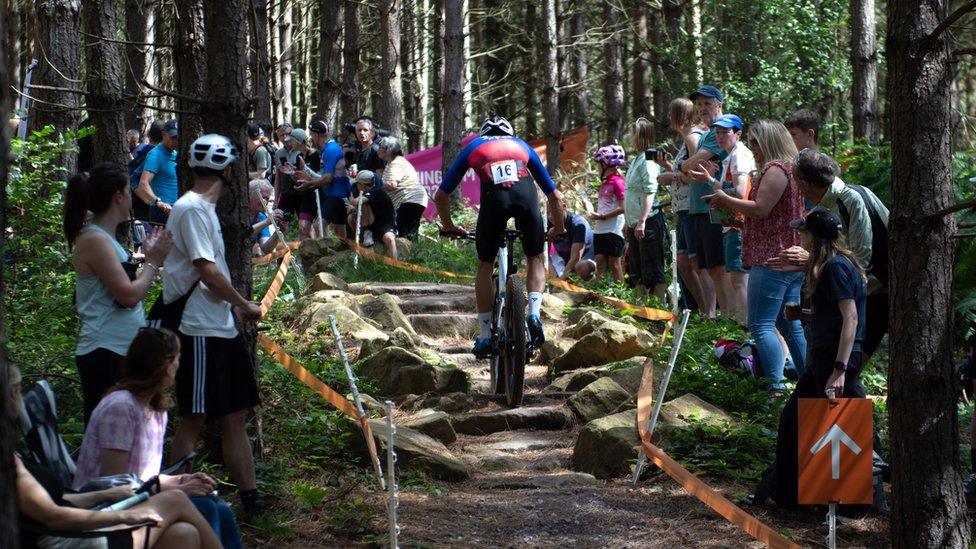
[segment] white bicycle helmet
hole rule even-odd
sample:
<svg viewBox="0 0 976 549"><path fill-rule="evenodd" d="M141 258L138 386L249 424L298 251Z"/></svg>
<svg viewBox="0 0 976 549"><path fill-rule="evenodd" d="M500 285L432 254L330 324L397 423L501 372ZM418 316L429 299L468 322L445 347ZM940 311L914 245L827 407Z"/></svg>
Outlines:
<svg viewBox="0 0 976 549"><path fill-rule="evenodd" d="M514 136L514 130L510 122L506 119L496 114L494 114L485 120L481 128L480 133L481 136Z"/></svg>
<svg viewBox="0 0 976 549"><path fill-rule="evenodd" d="M201 167L222 171L234 162L237 158L238 153L236 148L227 137L217 134L206 134L195 140L190 147L190 155L188 163L191 168Z"/></svg>

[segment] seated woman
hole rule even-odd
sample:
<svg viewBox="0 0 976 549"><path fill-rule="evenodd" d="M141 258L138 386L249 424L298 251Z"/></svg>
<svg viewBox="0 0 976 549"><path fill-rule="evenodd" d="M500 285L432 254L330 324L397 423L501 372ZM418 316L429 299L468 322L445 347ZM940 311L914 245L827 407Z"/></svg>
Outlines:
<svg viewBox="0 0 976 549"><path fill-rule="evenodd" d="M16 483L21 522L32 523L64 531L85 531L123 524L156 523L148 532L150 547L186 549L205 548L219 548L220 544L212 530L184 493L177 491L171 491L153 496L148 500L129 509L115 512L95 511L86 508L105 503L111 503L132 495L132 488L124 487L79 494L65 494L56 476L42 466L22 461L15 455ZM89 549L107 547L105 538L81 539L45 536L34 539L22 530L20 543L25 547ZM9 401L15 410L20 409L20 371L15 367L10 367ZM147 530L139 529L132 532L133 547L142 547L146 539Z"/></svg>
<svg viewBox="0 0 976 549"><path fill-rule="evenodd" d="M186 493L216 533L225 548L241 548L241 542L233 513L226 502L210 497L217 483L204 473L159 476L163 456L163 444L170 402L166 393L173 386L179 365L180 343L177 335L166 329L142 328L132 343L123 363L123 378L102 400L96 408L87 427L79 457L73 485L77 489L96 476L131 473L144 481L158 474L161 491L178 490Z"/></svg>

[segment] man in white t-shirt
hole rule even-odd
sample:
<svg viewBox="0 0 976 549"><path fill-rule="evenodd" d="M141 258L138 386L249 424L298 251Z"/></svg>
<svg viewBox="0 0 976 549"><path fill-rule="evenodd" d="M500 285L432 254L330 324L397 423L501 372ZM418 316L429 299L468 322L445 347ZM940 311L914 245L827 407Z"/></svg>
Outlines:
<svg viewBox="0 0 976 549"><path fill-rule="evenodd" d="M261 317L260 307L239 294L231 283L222 234L216 211L216 204L231 176L238 152L228 138L213 133L199 137L189 148L189 165L193 171L194 186L174 204L166 226L174 234L174 245L164 264L164 302L171 303L189 293L179 328L181 355L176 381L177 402L181 419L172 444L172 456L183 456L194 451L206 419L219 419L225 462L238 487L246 516L258 515L265 509L257 495L253 455L245 427L246 413L260 402L251 356L235 325L235 312L242 321L254 321Z"/></svg>

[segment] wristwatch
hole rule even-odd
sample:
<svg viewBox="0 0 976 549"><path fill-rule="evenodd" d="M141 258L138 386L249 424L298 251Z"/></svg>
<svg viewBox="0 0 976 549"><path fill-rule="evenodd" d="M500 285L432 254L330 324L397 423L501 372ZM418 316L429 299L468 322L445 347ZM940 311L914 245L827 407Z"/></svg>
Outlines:
<svg viewBox="0 0 976 549"><path fill-rule="evenodd" d="M157 195L149 204L150 206L154 206L154 207L158 206L158 204L160 200L158 196Z"/></svg>
<svg viewBox="0 0 976 549"><path fill-rule="evenodd" d="M848 367L846 363L839 361L835 361L834 368L836 370L844 372L848 369Z"/></svg>

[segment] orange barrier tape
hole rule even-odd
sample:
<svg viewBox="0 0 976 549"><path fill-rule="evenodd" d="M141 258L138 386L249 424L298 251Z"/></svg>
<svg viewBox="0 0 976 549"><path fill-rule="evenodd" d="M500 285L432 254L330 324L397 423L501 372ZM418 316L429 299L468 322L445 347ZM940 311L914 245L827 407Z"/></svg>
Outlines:
<svg viewBox="0 0 976 549"><path fill-rule="evenodd" d="M277 272L260 304L262 317L266 315L279 293L283 285L288 269L289 263L292 258L291 251L286 249L283 256Z"/></svg>
<svg viewBox="0 0 976 549"><path fill-rule="evenodd" d="M380 254L356 244L353 240L345 239L352 250L360 255L383 263L392 266L415 272L420 272L434 274L449 278L463 279L470 280L474 279L474 275L463 275L454 273L447 271L438 270L394 259L390 257Z"/></svg>
<svg viewBox="0 0 976 549"><path fill-rule="evenodd" d="M252 265L261 265L269 263L289 252L297 250L302 243L298 241L287 242L287 248L279 248L269 253L252 259Z"/></svg>
<svg viewBox="0 0 976 549"><path fill-rule="evenodd" d="M635 311L634 316L654 321L664 320L672 322L677 319L671 312L644 306L639 306L630 304L622 300L601 295L582 287L576 286L560 279L550 278L550 283L554 286L568 291L577 292L584 292L595 297L603 302L623 310Z"/></svg>
<svg viewBox="0 0 976 549"><path fill-rule="evenodd" d="M651 436L647 429L652 407L652 391L653 361L649 358L645 363L640 386L638 392L637 427L641 440L641 448L646 457L652 461L687 491L720 515L756 539L775 549L799 549L800 546L790 541L754 516L738 507L668 456L665 452L650 442Z"/></svg>

